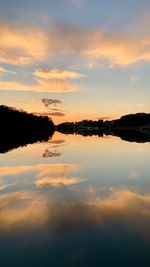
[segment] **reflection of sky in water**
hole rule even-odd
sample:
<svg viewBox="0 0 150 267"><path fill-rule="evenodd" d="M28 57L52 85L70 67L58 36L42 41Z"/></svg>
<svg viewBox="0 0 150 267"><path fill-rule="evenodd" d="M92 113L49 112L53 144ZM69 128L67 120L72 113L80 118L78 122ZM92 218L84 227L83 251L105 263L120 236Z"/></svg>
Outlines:
<svg viewBox="0 0 150 267"><path fill-rule="evenodd" d="M40 143L17 149L0 156L0 247L1 251L0 266L88 266L150 266L150 252L149 248L150 242L150 194L149 190L150 182L149 176L150 170L149 160L150 156L150 144L143 144L129 143L113 137L101 138L96 137L66 136L57 133L49 143ZM50 157L42 157L46 150L51 151ZM54 155L57 150L58 156Z"/></svg>

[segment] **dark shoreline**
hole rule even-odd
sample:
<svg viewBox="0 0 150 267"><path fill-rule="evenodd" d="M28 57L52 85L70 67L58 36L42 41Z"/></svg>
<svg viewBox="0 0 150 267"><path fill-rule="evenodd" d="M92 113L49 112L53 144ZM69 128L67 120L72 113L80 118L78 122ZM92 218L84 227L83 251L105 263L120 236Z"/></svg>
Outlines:
<svg viewBox="0 0 150 267"><path fill-rule="evenodd" d="M15 109L5 106L0 106L0 153L4 153L9 151L20 146L25 146L25 145L34 143L40 141L46 141L53 135L55 128L53 122L50 120L45 116L36 116L32 114L27 113L23 111L19 111Z"/></svg>
<svg viewBox="0 0 150 267"><path fill-rule="evenodd" d="M69 134L87 136L97 136L101 137L110 135L119 137L123 140L130 142L136 142L141 143L150 142L150 114L142 113L132 114L126 115L117 120L109 121L97 120L99 121L86 120L79 122L70 122L62 123L56 126L54 124L47 116L37 116L23 111L19 111L15 109L5 106L0 106L0 123L1 127L0 132L0 153L5 153L11 150L19 147L38 142L48 141L53 135L55 131L65 134Z"/></svg>
<svg viewBox="0 0 150 267"><path fill-rule="evenodd" d="M138 113L136 114L131 114L123 116L119 119L110 121L105 121L101 120L95 121L89 120L85 120L78 122L70 122L62 123L56 126L55 129L60 132L66 134L76 134L84 136L90 136L94 135L98 136L109 135L117 136L124 140L131 142L137 142L139 143L150 142L150 114L144 113Z"/></svg>
<svg viewBox="0 0 150 267"><path fill-rule="evenodd" d="M122 140L130 142L143 143L150 142L150 133L148 133L144 132L139 129L125 128L121 127L123 128L115 128L111 131L101 131L95 130L90 131L86 130L75 132L61 131L57 131L59 132L66 135L80 135L85 137L92 136L96 136L100 137L107 136L113 136L120 137Z"/></svg>

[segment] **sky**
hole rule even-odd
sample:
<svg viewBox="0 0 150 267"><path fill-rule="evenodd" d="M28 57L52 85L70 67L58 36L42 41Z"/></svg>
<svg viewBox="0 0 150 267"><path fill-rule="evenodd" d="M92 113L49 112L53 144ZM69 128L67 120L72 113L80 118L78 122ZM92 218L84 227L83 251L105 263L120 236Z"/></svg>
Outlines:
<svg viewBox="0 0 150 267"><path fill-rule="evenodd" d="M87 119L113 119L129 113L144 112L150 112L150 105L149 105L150 93L150 0L144 0L57 0L6 0L0 2L0 104L6 105L38 114L46 114L50 116L56 124L60 122Z"/></svg>

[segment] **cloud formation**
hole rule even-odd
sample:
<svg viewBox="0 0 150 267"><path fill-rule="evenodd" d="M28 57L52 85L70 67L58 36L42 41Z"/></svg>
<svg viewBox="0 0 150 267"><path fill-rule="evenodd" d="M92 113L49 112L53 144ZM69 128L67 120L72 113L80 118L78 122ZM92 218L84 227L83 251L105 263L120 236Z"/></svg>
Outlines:
<svg viewBox="0 0 150 267"><path fill-rule="evenodd" d="M34 73L35 76L39 78L46 79L50 79L63 80L64 82L64 79L78 79L84 77L84 75L80 73L67 70L55 69L39 69L41 70L36 70Z"/></svg>
<svg viewBox="0 0 150 267"><path fill-rule="evenodd" d="M46 178L41 179L36 182L36 185L39 187L53 187L68 186L74 185L79 183L80 182L78 178L70 178L72 177L66 178L64 177L60 178L62 177L58 178L60 177L56 178L50 178L46 177Z"/></svg>
<svg viewBox="0 0 150 267"><path fill-rule="evenodd" d="M9 186L9 184L4 184L3 179L6 177L10 177L14 176L15 177L19 175L26 174L29 172L34 172L34 182L38 187L39 185L44 187L44 182L42 181L46 181L46 187L48 186L47 184L49 180L49 186L58 186L56 181L58 178L58 182L59 186L61 185L65 186L65 183L68 187L69 183L71 186L71 180L74 184L76 180L76 184L77 183L81 182L79 178L76 178L75 173L78 169L78 166L74 164L37 164L39 165L15 166L1 167L0 170L0 184L1 190ZM48 151L50 150L46 150L43 155L45 157L59 156L60 154L61 153L53 152L55 153Z"/></svg>
<svg viewBox="0 0 150 267"><path fill-rule="evenodd" d="M48 36L42 31L38 29L32 28L24 28L26 27L19 25L21 26L11 23L5 23L1 22L0 25L0 34L1 38L0 51L0 62L5 63L17 65L25 65L34 64L46 58L48 50L47 50L50 45Z"/></svg>
<svg viewBox="0 0 150 267"><path fill-rule="evenodd" d="M28 227L38 227L43 224L47 220L48 208L47 202L45 198L31 192L13 192L15 193L11 193L5 194L0 196L0 231L14 229L18 230L19 229L23 227L25 228Z"/></svg>
<svg viewBox="0 0 150 267"><path fill-rule="evenodd" d="M147 32L143 31L142 37L136 33L137 29L132 33L128 29L121 33L112 33L99 29L90 29L72 25L65 23L59 23L53 22L51 26L51 31L48 33L40 29L30 28L26 28L21 25L0 22L0 29L1 42L0 49L0 62L9 64L22 65L35 65L39 62L45 62L46 59L54 58L61 58L66 59L66 56L70 56L76 60L88 60L88 63L94 61L103 62L104 60L108 61L108 66L112 66L116 65L121 67L126 66L142 61L150 61L150 39ZM84 77L84 75L79 73L68 70L50 69L43 69L34 71L34 75L39 81L39 85L43 86L44 80L48 81L52 87L52 79L62 79L63 81L67 79L76 79ZM60 80L59 85L60 87Z"/></svg>
<svg viewBox="0 0 150 267"><path fill-rule="evenodd" d="M40 168L39 166L39 172L38 177L39 177L35 182L36 185L40 187L50 187L67 186L79 183L82 181L78 178L74 177L74 172L77 171L78 167L77 165L71 164L48 164L50 165L45 165L43 169L42 165Z"/></svg>
<svg viewBox="0 0 150 267"><path fill-rule="evenodd" d="M34 112L35 115L48 116L53 117L51 116L60 117L65 116L65 113L61 111L57 112L49 111L47 112Z"/></svg>
<svg viewBox="0 0 150 267"><path fill-rule="evenodd" d="M108 60L109 65L127 66L134 63L142 61L150 61L150 47L149 49L150 42L150 38L146 35L142 37L142 38L135 33L128 33L128 30L121 33L110 33L100 29L89 29L61 23L55 25L55 37L57 41L58 46L60 46L60 39L62 43L62 50L69 54L80 54L83 58L90 59L95 59L99 61Z"/></svg>
<svg viewBox="0 0 150 267"><path fill-rule="evenodd" d="M3 178L9 176L14 176L19 175L25 172L30 171L35 167L29 165L27 166L14 166L0 167L0 178Z"/></svg>
<svg viewBox="0 0 150 267"><path fill-rule="evenodd" d="M60 92L65 93L79 90L79 87L76 85L68 82L62 81L55 82L38 80L33 84L27 84L15 81L4 80L0 80L0 90L13 91L11 90L24 91L30 91L40 93L44 92L45 93L53 92L57 93Z"/></svg>
<svg viewBox="0 0 150 267"><path fill-rule="evenodd" d="M65 92L63 93L67 92L78 91L79 89L78 85L71 83L73 82L66 81L63 79L36 79L37 85L37 90L43 92L41 91L46 92ZM36 91L36 86L34 86L34 87Z"/></svg>
<svg viewBox="0 0 150 267"><path fill-rule="evenodd" d="M48 115L50 116L61 117L65 116L65 113L64 112L56 111L54 112L49 112Z"/></svg>
<svg viewBox="0 0 150 267"><path fill-rule="evenodd" d="M14 90L23 91L29 91L42 92L43 89L38 87L38 86L26 84L21 83L16 81L12 81L0 80L0 90L4 90L9 91L10 89L10 91Z"/></svg>
<svg viewBox="0 0 150 267"><path fill-rule="evenodd" d="M42 103L43 103L45 107L49 109L49 110L50 111L45 113L49 116L55 116L60 117L65 116L65 112L61 110L54 108L54 109L50 107L53 105L55 106L62 103L62 101L58 99L54 99L44 98L42 99Z"/></svg>
<svg viewBox="0 0 150 267"><path fill-rule="evenodd" d="M92 59L93 58L100 61L104 60L108 60L109 64L121 66L127 66L134 63L141 61L150 61L150 48L149 50L150 39L146 36L142 38L135 37L134 33L133 35L128 35L128 33L121 34L105 32L100 29L95 30L95 29L91 30L70 25L64 24L60 24L62 25L57 24L56 27L57 38L63 40L63 45L62 49L69 53L74 54L72 53L77 53L84 57L88 59Z"/></svg>
<svg viewBox="0 0 150 267"><path fill-rule="evenodd" d="M0 22L0 29L1 42L0 51L0 62L18 65L24 65L35 64L40 61L44 62L46 58L57 57L64 58L71 55L75 57L80 56L80 58L91 60L93 59L98 61L107 60L110 65L126 66L142 61L150 61L150 39L146 32L142 37L136 34L135 29L133 33L127 30L122 33L110 33L100 29L90 29L67 24L68 23L53 23L51 26L51 32L49 33L40 29L30 28L25 28L24 26ZM42 69L34 71L34 75L38 78L43 79L74 79L81 78L85 75L79 73L67 70L52 69Z"/></svg>
<svg viewBox="0 0 150 267"><path fill-rule="evenodd" d="M65 140L61 139L55 139L57 140L52 140L48 141L48 143L56 145L59 145L57 146L64 144L65 142Z"/></svg>
<svg viewBox="0 0 150 267"><path fill-rule="evenodd" d="M55 151L53 152L48 149L46 149L43 154L42 157L45 158L54 157L58 157L62 155L62 153L60 152Z"/></svg>
<svg viewBox="0 0 150 267"><path fill-rule="evenodd" d="M62 103L62 101L58 99L57 99L44 98L43 97L42 102L45 106L46 107L48 107L52 105L56 106L57 105Z"/></svg>
<svg viewBox="0 0 150 267"><path fill-rule="evenodd" d="M142 232L146 225L148 226L150 221L150 195L144 195L124 189L124 190L115 191L108 195L102 198L97 198L86 196L82 194L82 198L76 199L74 198L69 200L64 197L60 202L55 197L51 198L36 192L20 192L1 194L0 199L0 232L4 230L11 230L30 227L39 227L43 224L53 225L52 231L59 232L66 232L78 229L93 229L103 226L109 227L113 223L118 225L118 224L132 233L138 233L138 238L149 240L150 236L148 231ZM76 184L79 182L77 178L53 177L45 177L36 182L37 186L41 188L66 186L68 187Z"/></svg>
<svg viewBox="0 0 150 267"><path fill-rule="evenodd" d="M145 225L149 226L150 219L150 215L149 211L150 205L150 195L144 195L140 194L124 189L123 190L115 191L108 195L102 198L87 197L83 196L82 199L65 201L65 200L54 207L55 210L52 211L52 216L55 227L55 231L66 232L78 229L95 229L96 227L107 226L112 225L112 223L125 227L132 232L136 231L136 234L138 231L138 238L140 233L141 239L145 238L143 235L143 229L145 229ZM150 238L149 231L146 238Z"/></svg>
<svg viewBox="0 0 150 267"><path fill-rule="evenodd" d="M37 84L37 87L42 89L43 91L48 92L63 92L76 91L78 90L78 86L70 80L77 79L84 77L84 75L76 72L68 71L70 70L52 69L39 69L41 70L36 70L33 74L34 77ZM49 103L46 100L45 103ZM49 102L50 103L52 104L52 102Z"/></svg>

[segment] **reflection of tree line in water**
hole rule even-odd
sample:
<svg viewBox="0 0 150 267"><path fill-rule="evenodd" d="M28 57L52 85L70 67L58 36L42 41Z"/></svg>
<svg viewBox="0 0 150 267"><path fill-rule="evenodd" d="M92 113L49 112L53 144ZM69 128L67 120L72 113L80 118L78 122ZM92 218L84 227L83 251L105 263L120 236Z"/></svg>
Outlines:
<svg viewBox="0 0 150 267"><path fill-rule="evenodd" d="M135 142L140 143L150 142L150 132L149 134L144 132L138 131L140 130L130 129L113 129L113 131L112 132L98 131L96 130L95 132L94 130L89 132L88 131L84 131L75 133L68 133L68 132L65 134L78 134L86 137L91 136L96 136L101 137L108 136L110 135L119 137L123 140L131 142ZM59 131L62 133L64 133L65 132Z"/></svg>
<svg viewBox="0 0 150 267"><path fill-rule="evenodd" d="M70 122L62 123L57 126L57 130L62 133L69 134L77 134L85 136L92 136L94 135L103 137L104 135L106 136L110 135L117 136L124 140L131 142L140 142L138 143L150 142L150 114L142 113L139 113L135 114L131 114L123 116L119 119L110 121L97 120L97 121L88 120L84 120L79 122Z"/></svg>
<svg viewBox="0 0 150 267"><path fill-rule="evenodd" d="M54 131L54 125L52 121L47 117L43 116L36 116L32 114L29 114L23 111L19 111L15 109L7 107L8 106L0 106L0 121L1 125L0 136L0 153L4 153L12 149L29 144L40 141L48 141L49 137L53 135Z"/></svg>
<svg viewBox="0 0 150 267"><path fill-rule="evenodd" d="M70 122L62 123L56 126L54 124L51 119L45 116L37 116L5 106L0 106L0 119L1 123L0 140L0 153L4 153L12 149L30 144L40 141L48 141L52 137L55 130L65 134L78 134L84 136L91 136L95 135L99 136L108 135L112 135L117 136L124 140L132 142L150 142L150 114L143 113L131 114L123 116L117 120L107 121L99 120L95 121L89 120L85 120L78 122ZM47 151L42 155L45 157L59 156L61 153Z"/></svg>

